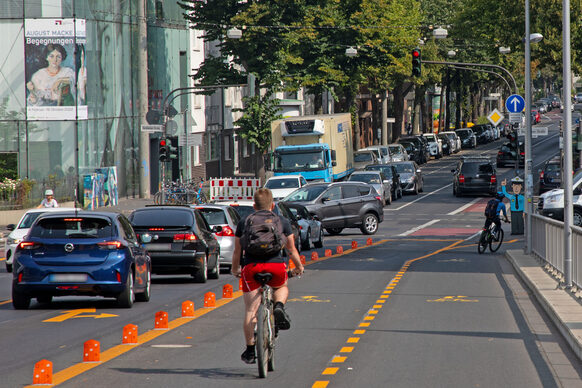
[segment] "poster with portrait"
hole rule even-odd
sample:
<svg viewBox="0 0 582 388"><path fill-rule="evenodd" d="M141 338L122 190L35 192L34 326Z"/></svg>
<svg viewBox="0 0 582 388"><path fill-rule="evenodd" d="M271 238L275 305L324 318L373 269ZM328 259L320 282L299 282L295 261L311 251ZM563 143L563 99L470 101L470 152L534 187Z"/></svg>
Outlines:
<svg viewBox="0 0 582 388"><path fill-rule="evenodd" d="M25 19L25 78L27 116L28 120L87 120L86 82L87 74L85 56L86 33L85 20L81 19Z"/></svg>

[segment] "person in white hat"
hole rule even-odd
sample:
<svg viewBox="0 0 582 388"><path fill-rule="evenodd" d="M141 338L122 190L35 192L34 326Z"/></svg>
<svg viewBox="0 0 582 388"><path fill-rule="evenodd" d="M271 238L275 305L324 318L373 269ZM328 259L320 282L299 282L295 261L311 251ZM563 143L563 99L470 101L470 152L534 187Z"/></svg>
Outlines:
<svg viewBox="0 0 582 388"><path fill-rule="evenodd" d="M525 198L521 193L523 185L523 179L517 176L511 180L513 194L509 194L506 190L506 180L503 180L502 187L503 194L510 200L511 220L511 235L524 235L524 221L523 217L525 205Z"/></svg>
<svg viewBox="0 0 582 388"><path fill-rule="evenodd" d="M54 198L54 194L52 190L48 188L45 192L45 197L37 208L58 208L59 206L57 202Z"/></svg>

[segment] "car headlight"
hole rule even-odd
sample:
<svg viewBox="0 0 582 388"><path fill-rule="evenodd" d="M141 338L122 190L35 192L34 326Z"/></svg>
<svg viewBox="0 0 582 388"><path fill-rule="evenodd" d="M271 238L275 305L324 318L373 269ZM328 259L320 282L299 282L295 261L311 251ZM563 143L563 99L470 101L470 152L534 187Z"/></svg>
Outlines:
<svg viewBox="0 0 582 388"><path fill-rule="evenodd" d="M413 176L408 178L407 177L406 182L411 183L413 182L415 177Z"/></svg>
<svg viewBox="0 0 582 388"><path fill-rule="evenodd" d="M547 197L545 202L548 203L556 203L560 201L561 195L552 195L552 196Z"/></svg>
<svg viewBox="0 0 582 388"><path fill-rule="evenodd" d="M14 244L18 244L23 240L21 239L16 239L9 237L7 239L7 243L10 245Z"/></svg>

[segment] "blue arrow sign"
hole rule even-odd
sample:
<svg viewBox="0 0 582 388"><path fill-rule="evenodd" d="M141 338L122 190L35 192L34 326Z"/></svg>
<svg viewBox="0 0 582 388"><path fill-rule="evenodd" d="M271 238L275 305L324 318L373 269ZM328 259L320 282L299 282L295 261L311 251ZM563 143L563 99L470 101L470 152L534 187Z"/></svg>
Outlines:
<svg viewBox="0 0 582 388"><path fill-rule="evenodd" d="M510 95L506 100L505 105L508 112L513 113L519 113L523 111L525 107L525 102L523 97L519 95Z"/></svg>

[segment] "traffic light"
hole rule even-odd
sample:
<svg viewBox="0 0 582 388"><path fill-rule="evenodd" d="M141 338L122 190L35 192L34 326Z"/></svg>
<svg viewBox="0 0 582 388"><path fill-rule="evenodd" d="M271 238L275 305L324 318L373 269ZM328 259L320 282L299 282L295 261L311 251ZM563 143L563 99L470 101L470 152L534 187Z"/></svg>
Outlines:
<svg viewBox="0 0 582 388"><path fill-rule="evenodd" d="M422 62L421 57L421 50L418 48L416 48L412 50L412 76L421 76L421 66Z"/></svg>
<svg viewBox="0 0 582 388"><path fill-rule="evenodd" d="M168 154L168 143L166 139L162 138L159 142L159 161L163 162L167 161L169 155Z"/></svg>
<svg viewBox="0 0 582 388"><path fill-rule="evenodd" d="M173 139L169 138L167 140L166 138L167 150L168 150L167 155L169 160L174 160L178 158L178 148L173 146L172 143L173 143Z"/></svg>

